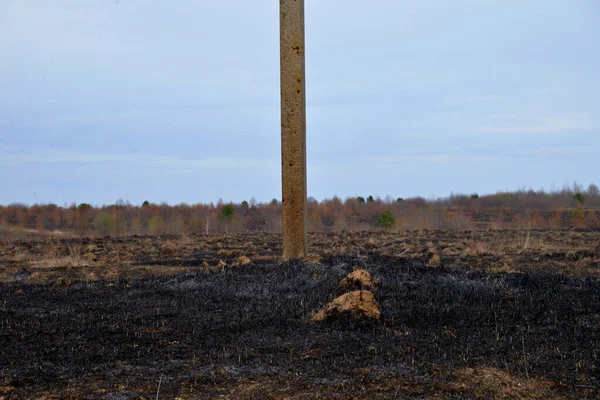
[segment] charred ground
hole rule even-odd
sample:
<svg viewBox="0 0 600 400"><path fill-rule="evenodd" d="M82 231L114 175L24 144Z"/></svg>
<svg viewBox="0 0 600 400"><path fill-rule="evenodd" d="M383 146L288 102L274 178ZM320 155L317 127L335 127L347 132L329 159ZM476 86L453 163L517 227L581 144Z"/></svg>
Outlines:
<svg viewBox="0 0 600 400"><path fill-rule="evenodd" d="M411 398L590 398L600 397L600 283L594 272L598 265L594 245L597 231L566 233L577 244L540 250L516 249L511 267L495 268L502 255L471 253L467 232L462 239L442 240L456 250L464 240L468 253L449 260L438 240L445 234L383 235L312 236L312 240L320 255L301 263L280 263L270 258L271 251L254 250L272 242L276 252L277 236L253 237L220 237L212 244L191 237L180 252L172 244L178 238L88 239L78 242L86 252L96 245L96 260L82 266L59 267L46 275L36 270L35 253L44 251L45 242L6 244L3 255L14 246L22 250L20 263L6 264L8 281L0 284L0 394L10 398L155 398L160 380L160 398ZM382 327L350 322L333 324L310 322L311 315L338 294L337 285L356 265L366 269L381 283L376 297L381 307ZM145 259L141 253L117 266L103 265L99 245L108 253L146 239L153 247L149 254L171 245L172 253ZM92 269L104 269L115 268L112 278L97 271L95 279L82 279ZM248 265L232 266L243 252L253 261ZM53 247L73 247L74 242L54 242ZM550 266L552 257L563 268L543 268L544 263ZM519 268L518 257L523 257L523 268ZM56 275L62 270L68 281ZM584 269L578 263L587 258ZM440 253L440 262L431 262Z"/></svg>

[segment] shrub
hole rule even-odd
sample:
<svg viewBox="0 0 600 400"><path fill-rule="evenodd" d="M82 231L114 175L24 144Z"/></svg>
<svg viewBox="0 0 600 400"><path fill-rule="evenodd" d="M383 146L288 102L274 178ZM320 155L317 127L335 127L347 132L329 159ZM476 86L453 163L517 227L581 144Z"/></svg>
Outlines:
<svg viewBox="0 0 600 400"><path fill-rule="evenodd" d="M177 215L170 218L167 225L169 235L170 234L182 234L185 232L185 228L186 226L184 218L180 215Z"/></svg>
<svg viewBox="0 0 600 400"><path fill-rule="evenodd" d="M134 234L140 234L142 231L142 225L140 217L134 217L131 222L130 227L130 232Z"/></svg>
<svg viewBox="0 0 600 400"><path fill-rule="evenodd" d="M378 216L378 219L376 224L378 227L385 228L391 228L395 223L395 217L391 212L386 210Z"/></svg>
<svg viewBox="0 0 600 400"><path fill-rule="evenodd" d="M190 227L193 233L203 233L205 229L205 219L199 216L194 216L190 219L189 224Z"/></svg>
<svg viewBox="0 0 600 400"><path fill-rule="evenodd" d="M580 224L584 222L585 220L585 214L583 210L580 209L576 209L572 211L571 216L571 221L576 224Z"/></svg>
<svg viewBox="0 0 600 400"><path fill-rule="evenodd" d="M97 234L104 236L110 233L114 232L116 224L111 214L104 212L100 212L102 213L97 214L93 222L93 227Z"/></svg>
<svg viewBox="0 0 600 400"><path fill-rule="evenodd" d="M228 233L228 228L230 224L233 219L235 212L235 210L232 204L228 204L223 206L220 213L219 214L218 218L222 221L224 222L225 232L226 233ZM272 200L276 201L275 199Z"/></svg>
<svg viewBox="0 0 600 400"><path fill-rule="evenodd" d="M90 204L86 203L82 203L77 206L77 209L82 212L88 210L92 208Z"/></svg>
<svg viewBox="0 0 600 400"><path fill-rule="evenodd" d="M9 236L11 240L26 240L26 239L28 235L26 228L22 225L20 224L13 227L13 228L9 230Z"/></svg>
<svg viewBox="0 0 600 400"><path fill-rule="evenodd" d="M233 217L235 213L235 209L234 209L233 205L229 204L225 205L224 205L219 216L220 220L231 220Z"/></svg>
<svg viewBox="0 0 600 400"><path fill-rule="evenodd" d="M165 222L163 218L159 216L153 216L148 223L148 229L151 234L156 234L163 233L165 230L166 226Z"/></svg>

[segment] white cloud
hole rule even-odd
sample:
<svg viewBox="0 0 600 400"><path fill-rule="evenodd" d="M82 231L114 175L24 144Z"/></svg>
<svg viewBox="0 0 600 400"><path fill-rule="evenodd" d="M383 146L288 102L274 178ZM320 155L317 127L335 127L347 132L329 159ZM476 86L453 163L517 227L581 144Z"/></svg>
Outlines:
<svg viewBox="0 0 600 400"><path fill-rule="evenodd" d="M38 151L31 153L12 154L4 155L0 160L0 167L13 167L25 164L50 164L63 163L119 165L134 168L139 168L156 166L166 169L175 170L218 169L271 168L279 165L277 160L254 158L228 157L207 157L200 159L184 159L176 157L131 153L81 153L62 151L53 151L47 152Z"/></svg>
<svg viewBox="0 0 600 400"><path fill-rule="evenodd" d="M447 130L451 130L456 137L475 136L482 135L486 138L492 139L496 137L500 139L508 137L542 137L546 136L561 137L567 137L575 133L600 130L600 122L598 118L586 113L541 114L536 112L508 112L484 114L484 110L466 111L443 112L424 120L418 121L414 126L425 127L432 130L441 126Z"/></svg>

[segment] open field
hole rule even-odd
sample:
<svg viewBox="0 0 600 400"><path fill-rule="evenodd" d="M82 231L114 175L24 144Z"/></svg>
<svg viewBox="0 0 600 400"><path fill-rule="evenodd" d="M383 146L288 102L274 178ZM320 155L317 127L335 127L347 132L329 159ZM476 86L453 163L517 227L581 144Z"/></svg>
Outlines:
<svg viewBox="0 0 600 400"><path fill-rule="evenodd" d="M311 255L301 263L279 263L280 236L269 234L214 236L142 236L0 242L0 398L30 398L151 399L196 398L287 398L494 399L498 398L571 399L597 399L600 392L600 230L537 231L533 230L495 231L468 231L346 232L310 235ZM381 325L359 321L311 322L311 315L342 293L337 284L356 267L365 268L380 283L375 295L381 311Z"/></svg>

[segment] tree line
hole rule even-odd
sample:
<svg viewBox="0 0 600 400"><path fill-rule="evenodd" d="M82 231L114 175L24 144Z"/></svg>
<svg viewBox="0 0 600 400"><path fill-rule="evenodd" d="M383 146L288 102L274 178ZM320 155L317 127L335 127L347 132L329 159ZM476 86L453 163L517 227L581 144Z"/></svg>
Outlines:
<svg viewBox="0 0 600 400"><path fill-rule="evenodd" d="M342 199L336 196L320 201L310 197L307 202L308 226L310 232L323 232L345 230L391 229L396 230L429 229L520 228L553 229L569 227L600 228L600 196L597 186L592 184L585 191L577 185L552 192L521 190L486 195L470 194L453 194L447 197L429 200L421 197L405 198L388 196L384 199L370 195ZM281 232L281 203L276 199L262 204L253 199L239 203L180 204L176 205L157 204L146 201L139 205L120 200L111 205L95 206L88 203L73 204L61 207L54 204L13 204L0 207L0 237L35 232L62 232L85 235L170 234L196 233L201 234L263 231L277 233Z"/></svg>

